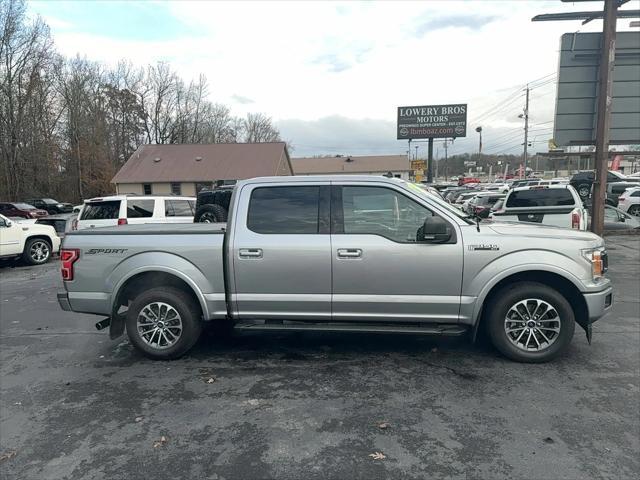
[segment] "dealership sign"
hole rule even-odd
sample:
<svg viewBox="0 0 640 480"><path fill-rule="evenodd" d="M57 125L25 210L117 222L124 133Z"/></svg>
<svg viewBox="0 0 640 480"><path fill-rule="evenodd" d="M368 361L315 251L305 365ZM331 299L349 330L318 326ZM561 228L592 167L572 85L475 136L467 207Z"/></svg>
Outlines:
<svg viewBox="0 0 640 480"><path fill-rule="evenodd" d="M467 112L467 104L454 104L452 105L414 106L402 107L398 107L397 138L403 140L429 138L453 138L466 136Z"/></svg>

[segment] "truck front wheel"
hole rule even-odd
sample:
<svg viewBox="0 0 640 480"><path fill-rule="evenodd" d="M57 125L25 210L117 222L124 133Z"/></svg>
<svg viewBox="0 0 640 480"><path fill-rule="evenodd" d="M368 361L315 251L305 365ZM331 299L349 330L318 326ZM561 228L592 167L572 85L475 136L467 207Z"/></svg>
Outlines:
<svg viewBox="0 0 640 480"><path fill-rule="evenodd" d="M503 354L513 360L526 363L541 363L550 361L565 350L573 337L575 326L575 316L570 304L561 293L545 285L534 282L520 282L506 287L496 294L487 310L488 333L493 345Z"/></svg>
<svg viewBox="0 0 640 480"><path fill-rule="evenodd" d="M179 289L171 287L160 287L144 291L135 298L128 308L126 319L126 325L127 333L132 344L146 356L153 359L165 360L178 358L183 355L195 344L199 337L202 329L201 315L199 305L190 295Z"/></svg>

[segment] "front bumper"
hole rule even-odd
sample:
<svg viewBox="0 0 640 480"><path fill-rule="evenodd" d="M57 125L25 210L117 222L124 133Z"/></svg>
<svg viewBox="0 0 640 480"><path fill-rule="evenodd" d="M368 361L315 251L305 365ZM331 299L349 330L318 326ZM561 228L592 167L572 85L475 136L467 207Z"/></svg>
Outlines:
<svg viewBox="0 0 640 480"><path fill-rule="evenodd" d="M73 311L69 302L68 294L65 290L65 292L58 292L57 295L57 299L60 306L64 311Z"/></svg>
<svg viewBox="0 0 640 480"><path fill-rule="evenodd" d="M589 324L597 320L608 313L611 309L613 305L613 290L611 286L601 291L592 293L583 293L588 311Z"/></svg>

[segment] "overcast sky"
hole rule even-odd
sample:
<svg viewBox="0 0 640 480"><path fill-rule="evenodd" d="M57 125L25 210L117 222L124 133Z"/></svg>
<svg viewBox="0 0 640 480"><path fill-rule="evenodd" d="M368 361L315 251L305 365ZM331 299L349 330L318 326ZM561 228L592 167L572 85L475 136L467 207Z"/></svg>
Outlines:
<svg viewBox="0 0 640 480"><path fill-rule="evenodd" d="M407 153L407 142L394 140L397 106L457 103L468 103L469 126L466 139L457 139L448 154L477 151L476 125L484 126L484 152L520 152L522 121L517 118L524 105L524 84L532 82L530 117L537 150L544 150L551 133L555 92L554 73L557 67L559 39L563 32L602 30L602 21L595 21L583 27L579 21L531 23L535 14L600 9L603 2L518 1L328 2L227 2L109 1L73 2L33 0L29 5L32 13L41 15L49 23L58 49L66 55L83 55L112 65L124 58L138 65L167 60L187 81L203 72L209 80L211 100L229 105L235 115L260 111L274 118L284 138L294 145L293 155ZM629 30L629 20L618 20L618 30ZM426 154L425 144L421 144L418 155ZM437 154L444 156L443 146L437 145Z"/></svg>

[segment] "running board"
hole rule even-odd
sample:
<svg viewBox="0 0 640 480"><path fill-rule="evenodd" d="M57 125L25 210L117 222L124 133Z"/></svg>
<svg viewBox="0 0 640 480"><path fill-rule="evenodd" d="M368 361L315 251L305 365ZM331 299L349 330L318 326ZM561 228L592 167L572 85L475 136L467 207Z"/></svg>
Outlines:
<svg viewBox="0 0 640 480"><path fill-rule="evenodd" d="M465 326L441 324L397 324L363 323L331 322L319 323L284 321L241 321L235 323L234 329L246 331L252 330L269 331L310 331L343 332L386 333L413 334L433 335L458 336L465 334L469 329Z"/></svg>

